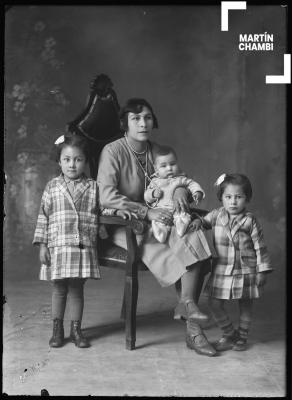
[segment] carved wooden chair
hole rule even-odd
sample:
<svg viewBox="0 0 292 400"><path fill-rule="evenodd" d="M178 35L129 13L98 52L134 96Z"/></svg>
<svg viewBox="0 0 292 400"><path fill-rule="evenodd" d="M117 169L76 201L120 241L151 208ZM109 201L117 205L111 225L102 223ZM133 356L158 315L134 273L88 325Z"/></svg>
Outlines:
<svg viewBox="0 0 292 400"><path fill-rule="evenodd" d="M127 249L124 249L112 243L107 239L99 240L99 258L101 266L121 269L125 271L125 280L124 293L121 314L121 318L125 320L126 345L126 349L131 350L135 349L136 335L136 316L138 293L138 270L149 270L138 256L137 247L136 234L140 234L145 231L147 224L145 221L138 220L134 218L131 220L125 220L116 216L100 216L99 220L100 224L123 226L126 232L126 237ZM207 211L200 209L192 209L192 217L198 217L206 215Z"/></svg>

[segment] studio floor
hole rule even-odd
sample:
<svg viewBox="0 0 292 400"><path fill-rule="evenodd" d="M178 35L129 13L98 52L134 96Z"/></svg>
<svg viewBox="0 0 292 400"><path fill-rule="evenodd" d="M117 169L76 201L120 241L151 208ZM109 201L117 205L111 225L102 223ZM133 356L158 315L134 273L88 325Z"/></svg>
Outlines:
<svg viewBox="0 0 292 400"><path fill-rule="evenodd" d="M52 332L51 311L50 305L51 297L50 283L30 279L24 273L21 279L15 279L11 273L5 276L3 292L5 296L3 336L3 382L2 391L10 395L40 395L42 389L46 389L51 396L61 395L66 396L168 396L215 397L219 396L262 397L284 397L286 393L285 297L283 290L274 285L267 286L265 295L254 304L254 320L250 335L249 348L246 352L227 351L215 357L202 356L187 348L185 344L185 323L172 320L176 297L173 287L162 289L149 272L141 272L139 276L139 289L136 350L130 351L125 349L124 322L119 318L124 280L123 272L102 268L102 281L88 281L85 286L85 306L83 324L84 334L90 339L91 347L86 349L76 348L69 340L62 348L54 349L49 347L48 342ZM218 328L211 322L205 332L210 341L214 342L220 335ZM70 321L68 309L65 318L65 334L68 338ZM228 307L235 322L236 319L236 305L231 303ZM201 297L201 308L206 311L206 300Z"/></svg>

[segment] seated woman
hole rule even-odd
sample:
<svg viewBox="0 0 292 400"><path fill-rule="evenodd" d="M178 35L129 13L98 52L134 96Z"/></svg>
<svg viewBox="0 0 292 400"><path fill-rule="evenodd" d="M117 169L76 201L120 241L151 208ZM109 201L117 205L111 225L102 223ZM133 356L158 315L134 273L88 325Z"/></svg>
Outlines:
<svg viewBox="0 0 292 400"><path fill-rule="evenodd" d="M150 181L150 176L154 173L153 156L160 146L149 140L153 129L158 127L157 119L150 104L144 99L134 98L128 100L120 113L121 127L125 132L125 136L105 146L100 157L97 180L99 188L101 209L122 210L126 213L130 213L140 219L145 219L150 222L154 220L171 226L173 222L173 215L169 210L161 208L148 208L145 204L143 199L144 191ZM216 354L216 350L209 344L198 322L203 321L207 318L197 307L197 303L201 288L204 275L204 260L208 260L214 254L206 242L202 243L198 241L197 233L189 230L182 238L178 235L173 225L166 243L160 243L151 235L147 234L137 239L140 246L141 259L163 287L176 284L176 289L180 288L180 300L175 312L175 317L184 316L187 321L186 343L188 347L203 355L212 356ZM116 244L122 247L126 247L125 232L123 228L114 227L109 232L111 240ZM184 210L187 197L178 192L176 197L175 206Z"/></svg>

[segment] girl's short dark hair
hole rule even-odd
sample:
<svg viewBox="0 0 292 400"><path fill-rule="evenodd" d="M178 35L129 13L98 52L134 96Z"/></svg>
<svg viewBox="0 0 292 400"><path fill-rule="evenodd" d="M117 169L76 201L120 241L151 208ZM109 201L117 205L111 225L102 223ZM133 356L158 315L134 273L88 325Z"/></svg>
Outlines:
<svg viewBox="0 0 292 400"><path fill-rule="evenodd" d="M158 122L157 118L154 113L152 107L145 99L141 98L130 98L126 103L121 109L119 114L120 118L120 124L121 128L125 133L128 129L128 114L129 112L137 114L141 112L142 112L143 107L147 107L151 112L153 119L153 128L158 128Z"/></svg>
<svg viewBox="0 0 292 400"><path fill-rule="evenodd" d="M61 143L56 145L56 161L59 163L62 150L67 146L79 148L83 153L85 157L86 161L88 161L89 157L89 150L88 141L85 137L78 135L72 135L68 136L64 135L64 142Z"/></svg>
<svg viewBox="0 0 292 400"><path fill-rule="evenodd" d="M222 196L226 188L229 184L242 186L241 187L247 199L249 202L252 196L252 188L251 184L249 180L246 176L242 174L235 173L233 174L226 174L223 181L217 187L217 196L220 202L221 200L222 202Z"/></svg>
<svg viewBox="0 0 292 400"><path fill-rule="evenodd" d="M159 145L155 150L153 154L154 161L155 163L158 157L167 155L172 154L174 155L177 160L177 156L175 151L172 147L164 145Z"/></svg>

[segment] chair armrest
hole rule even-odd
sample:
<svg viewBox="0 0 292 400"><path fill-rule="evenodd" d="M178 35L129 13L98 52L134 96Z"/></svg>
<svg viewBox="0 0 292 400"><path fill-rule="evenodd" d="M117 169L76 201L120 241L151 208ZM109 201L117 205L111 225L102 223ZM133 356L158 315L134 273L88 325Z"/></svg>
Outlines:
<svg viewBox="0 0 292 400"><path fill-rule="evenodd" d="M129 227L132 229L135 234L142 234L145 230L147 226L147 222L133 218L130 220L117 216L106 216L100 215L99 217L99 221L101 224L108 225L118 225L122 226Z"/></svg>

